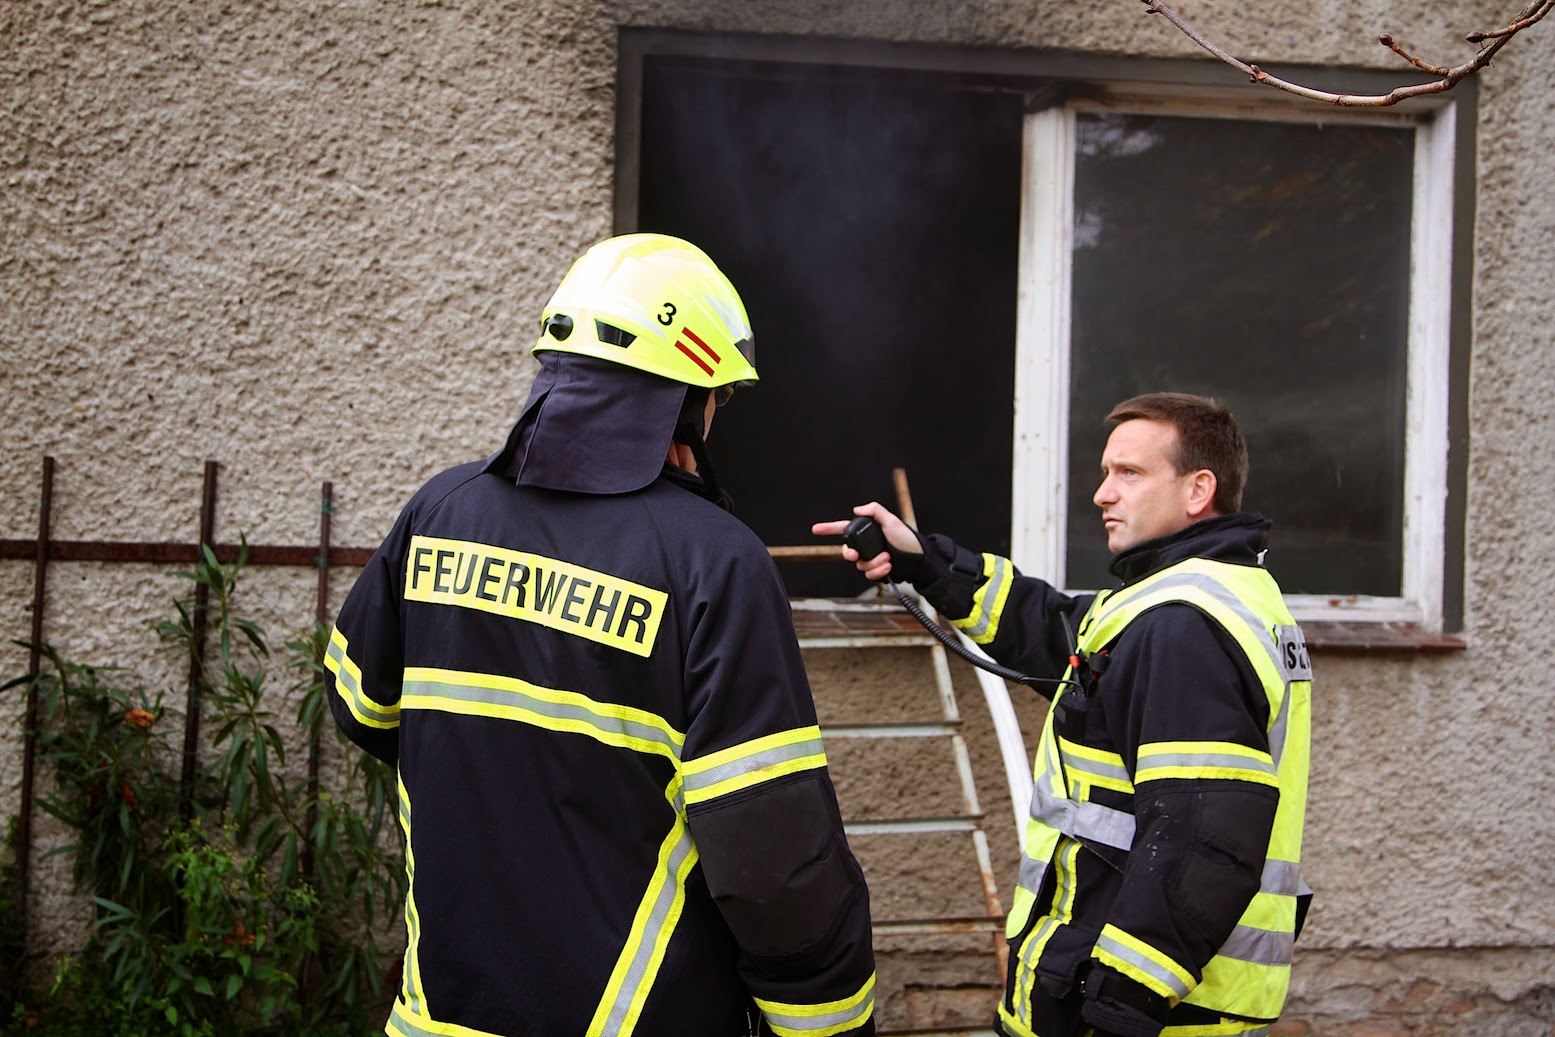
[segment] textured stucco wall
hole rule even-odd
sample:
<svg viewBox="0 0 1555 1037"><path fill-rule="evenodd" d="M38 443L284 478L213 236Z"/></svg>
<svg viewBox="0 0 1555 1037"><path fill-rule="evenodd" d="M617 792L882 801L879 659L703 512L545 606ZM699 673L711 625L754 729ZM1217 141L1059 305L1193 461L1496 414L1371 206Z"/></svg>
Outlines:
<svg viewBox="0 0 1555 1037"><path fill-rule="evenodd" d="M202 461L223 461L217 538L303 544L316 537L319 481L335 481L337 544L374 544L410 491L433 470L489 451L514 416L533 368L526 354L537 306L576 251L611 229L615 38L621 24L1191 58L1191 44L1132 0L955 3L624 0L412 4L9 0L0 11L0 538L33 536L41 455L57 457L56 538L190 540L196 535ZM1464 653L1436 658L1320 656L1309 850L1311 880L1321 891L1297 969L1296 1008L1333 1031L1376 1013L1479 1018L1461 1005L1528 1000L1555 945L1555 825L1540 806L1555 797L1555 771L1543 764L1555 715L1537 648L1543 591L1555 574L1555 426L1547 406L1555 376L1555 182L1553 24L1516 40L1480 83ZM1463 30L1504 21L1509 3L1182 0L1180 10L1229 49L1253 61L1395 67L1373 36L1388 28L1426 57L1458 58ZM145 631L177 588L161 567L53 566L46 637L87 661L130 663L147 686L177 688L183 677ZM313 573L288 569L254 576L247 603L286 635L312 618ZM31 566L0 561L0 635L28 636ZM79 920L57 864L37 870L57 941L68 946ZM848 796L888 798L900 767L838 758ZM17 726L0 724L0 814L15 813L20 773ZM993 781L983 794L1004 876L1015 852ZM999 776L991 739L969 733L984 777ZM21 672L26 653L0 645L4 673ZM1446 977L1446 995L1410 985ZM962 700L971 725L979 715L976 695Z"/></svg>

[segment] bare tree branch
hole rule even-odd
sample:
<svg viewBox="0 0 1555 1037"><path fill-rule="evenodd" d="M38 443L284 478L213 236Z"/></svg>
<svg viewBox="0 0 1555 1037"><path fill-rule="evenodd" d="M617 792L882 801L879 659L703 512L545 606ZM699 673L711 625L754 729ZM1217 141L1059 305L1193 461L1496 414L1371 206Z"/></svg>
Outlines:
<svg viewBox="0 0 1555 1037"><path fill-rule="evenodd" d="M1314 89L1273 76L1256 65L1241 61L1201 35L1161 0L1142 0L1149 14L1160 14L1201 47L1222 61L1244 72L1253 82L1268 85L1309 99L1346 107L1381 107L1394 105L1408 98L1447 91L1489 64L1497 52L1519 32L1543 19L1555 6L1555 0L1535 0L1510 23L1499 29L1469 32L1465 38L1471 43L1491 42L1481 47L1470 61L1450 67L1431 64L1409 53L1388 34L1379 34L1379 42L1413 66L1437 78L1431 82L1399 87L1386 94L1372 95L1340 94Z"/></svg>

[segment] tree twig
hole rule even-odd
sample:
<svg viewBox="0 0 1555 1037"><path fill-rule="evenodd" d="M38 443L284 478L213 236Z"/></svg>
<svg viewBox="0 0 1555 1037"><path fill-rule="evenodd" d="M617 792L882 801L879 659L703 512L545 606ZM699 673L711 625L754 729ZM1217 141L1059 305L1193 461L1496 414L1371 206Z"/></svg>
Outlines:
<svg viewBox="0 0 1555 1037"><path fill-rule="evenodd" d="M1499 29L1469 32L1465 38L1472 43L1489 42L1478 50L1472 59L1459 65L1448 67L1431 64L1409 53L1387 33L1379 34L1378 41L1413 66L1435 77L1434 81L1398 87L1385 94L1367 95L1333 93L1308 87L1273 76L1257 65L1241 61L1201 35L1162 0L1142 0L1148 13L1161 15L1201 47L1217 58L1248 75L1252 82L1268 85L1305 98L1344 107L1388 107L1409 98L1448 91L1489 64L1498 51L1519 32L1543 19L1555 6L1555 0L1534 0L1509 24Z"/></svg>

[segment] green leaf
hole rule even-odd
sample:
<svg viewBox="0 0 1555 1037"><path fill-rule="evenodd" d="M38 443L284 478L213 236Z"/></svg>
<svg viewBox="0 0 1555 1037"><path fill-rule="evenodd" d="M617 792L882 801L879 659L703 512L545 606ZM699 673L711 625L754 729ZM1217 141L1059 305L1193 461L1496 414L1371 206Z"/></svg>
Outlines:
<svg viewBox="0 0 1555 1037"><path fill-rule="evenodd" d="M197 992L206 996L214 996L214 990L209 980L202 976L196 976L193 981L193 987Z"/></svg>
<svg viewBox="0 0 1555 1037"><path fill-rule="evenodd" d="M243 978L238 975L230 975L227 980L225 992L225 997L228 1001L232 1000L243 985Z"/></svg>

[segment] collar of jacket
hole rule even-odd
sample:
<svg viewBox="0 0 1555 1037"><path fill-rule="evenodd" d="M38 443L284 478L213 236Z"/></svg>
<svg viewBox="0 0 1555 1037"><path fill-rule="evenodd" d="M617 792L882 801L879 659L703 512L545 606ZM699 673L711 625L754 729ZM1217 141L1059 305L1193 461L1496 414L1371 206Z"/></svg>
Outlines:
<svg viewBox="0 0 1555 1037"><path fill-rule="evenodd" d="M1243 512L1203 520L1173 534L1139 544L1116 555L1109 566L1109 571L1126 585L1190 558L1200 558L1237 564L1257 565L1268 546L1271 522L1261 514Z"/></svg>
<svg viewBox="0 0 1555 1037"><path fill-rule="evenodd" d="M519 485L595 495L611 495L636 492L659 478L665 468L666 456L688 386L646 372L584 356L544 351L529 397L503 448L486 460L483 470L511 479Z"/></svg>
<svg viewBox="0 0 1555 1037"><path fill-rule="evenodd" d="M732 511L732 498L721 489L715 494L700 477L666 461L661 472L661 477L674 484L690 491L715 504L726 511Z"/></svg>

